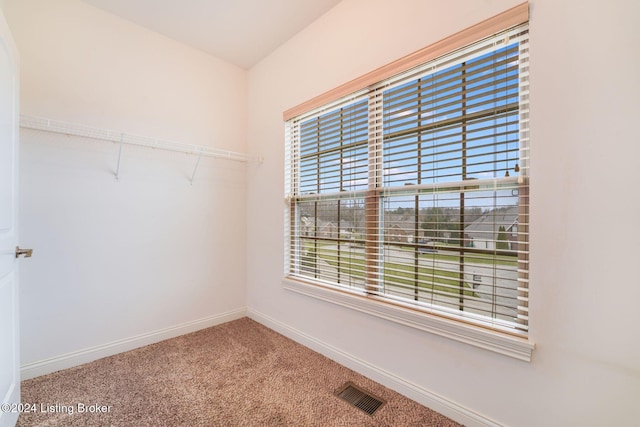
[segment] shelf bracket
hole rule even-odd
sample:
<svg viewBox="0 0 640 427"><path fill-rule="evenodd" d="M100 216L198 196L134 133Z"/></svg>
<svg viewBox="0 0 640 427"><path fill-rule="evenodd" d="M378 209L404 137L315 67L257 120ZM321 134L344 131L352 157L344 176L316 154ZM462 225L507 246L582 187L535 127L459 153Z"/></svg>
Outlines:
<svg viewBox="0 0 640 427"><path fill-rule="evenodd" d="M191 177L190 184L193 185L194 178L200 162L202 156L203 150L203 148L200 148L196 163Z"/></svg>
<svg viewBox="0 0 640 427"><path fill-rule="evenodd" d="M116 170L115 175L116 180L120 179L119 178L119 174L121 159L122 152L124 140L124 133L120 133L120 141L118 155Z"/></svg>

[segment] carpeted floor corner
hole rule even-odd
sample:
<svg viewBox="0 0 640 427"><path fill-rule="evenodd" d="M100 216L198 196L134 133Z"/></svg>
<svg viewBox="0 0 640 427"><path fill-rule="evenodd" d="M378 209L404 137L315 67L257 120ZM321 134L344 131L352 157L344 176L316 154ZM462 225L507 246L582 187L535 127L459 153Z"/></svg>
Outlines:
<svg viewBox="0 0 640 427"><path fill-rule="evenodd" d="M247 318L243 318L207 329L92 362L84 365L22 382L22 403L33 404L34 412L21 414L17 426L116 426L120 427L167 426L426 426L448 427L461 425L332 361L325 357ZM388 402L370 416L336 397L333 393L348 380Z"/></svg>

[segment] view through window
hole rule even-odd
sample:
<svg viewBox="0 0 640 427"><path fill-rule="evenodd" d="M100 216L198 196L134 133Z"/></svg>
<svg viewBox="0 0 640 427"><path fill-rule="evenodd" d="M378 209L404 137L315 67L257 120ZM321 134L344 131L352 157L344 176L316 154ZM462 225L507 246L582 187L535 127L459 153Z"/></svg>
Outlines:
<svg viewBox="0 0 640 427"><path fill-rule="evenodd" d="M287 276L338 289L348 290L425 311L468 320L479 324L523 331L527 331L528 302L528 30L524 24L429 62L330 105L287 121L288 190Z"/></svg>

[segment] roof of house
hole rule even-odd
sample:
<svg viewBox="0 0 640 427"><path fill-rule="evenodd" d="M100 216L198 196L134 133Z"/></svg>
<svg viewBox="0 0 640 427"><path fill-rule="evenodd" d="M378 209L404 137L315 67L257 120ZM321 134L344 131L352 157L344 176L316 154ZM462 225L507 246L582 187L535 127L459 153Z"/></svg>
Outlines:
<svg viewBox="0 0 640 427"><path fill-rule="evenodd" d="M509 206L495 209L486 212L475 221L465 228L465 233L472 237L488 239L495 239L501 225L506 230L518 222L519 210L519 206Z"/></svg>

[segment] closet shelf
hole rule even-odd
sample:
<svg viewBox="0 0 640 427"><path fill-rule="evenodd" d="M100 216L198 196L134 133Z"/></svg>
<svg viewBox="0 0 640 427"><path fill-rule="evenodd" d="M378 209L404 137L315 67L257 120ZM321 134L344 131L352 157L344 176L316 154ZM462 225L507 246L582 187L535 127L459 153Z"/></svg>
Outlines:
<svg viewBox="0 0 640 427"><path fill-rule="evenodd" d="M24 128L83 137L114 142L122 144L141 146L190 154L201 156L225 159L242 162L256 161L260 162L264 161L262 157L252 157L243 153L208 147L180 143L149 137L134 135L118 131L101 129L78 124L32 116L20 115L20 126Z"/></svg>

